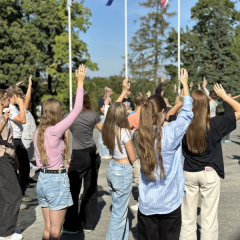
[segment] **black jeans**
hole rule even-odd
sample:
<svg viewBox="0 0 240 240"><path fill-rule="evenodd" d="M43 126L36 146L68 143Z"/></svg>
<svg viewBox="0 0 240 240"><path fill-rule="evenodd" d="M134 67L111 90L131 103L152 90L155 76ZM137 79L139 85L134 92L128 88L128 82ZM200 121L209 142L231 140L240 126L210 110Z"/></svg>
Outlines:
<svg viewBox="0 0 240 240"><path fill-rule="evenodd" d="M20 187L22 191L22 195L25 195L25 192L27 188L28 183L28 179L30 171L29 159L27 151L21 140L22 139L14 139L14 144L15 152L18 158L19 164L19 170L18 179Z"/></svg>
<svg viewBox="0 0 240 240"><path fill-rule="evenodd" d="M181 206L169 214L167 214L145 215L140 212L140 210L138 210L138 239L141 240L179 240L180 233L181 227Z"/></svg>
<svg viewBox="0 0 240 240"><path fill-rule="evenodd" d="M13 234L15 230L17 222L18 215L22 197L21 191L14 169L14 159L9 155L5 153L4 156L0 157L0 237L7 237Z"/></svg>
<svg viewBox="0 0 240 240"><path fill-rule="evenodd" d="M77 150L73 150L69 169L68 173L70 182L70 188L73 200L73 206L69 207L65 218L64 227L67 230L72 231L76 231L82 229L90 230L94 230L95 226L96 217L97 211L98 189L97 182L98 178L98 174L101 162L99 154L96 154L96 147L92 147L87 149ZM82 180L84 180L84 188L80 210L79 214L79 205L78 207L80 190L81 190Z"/></svg>

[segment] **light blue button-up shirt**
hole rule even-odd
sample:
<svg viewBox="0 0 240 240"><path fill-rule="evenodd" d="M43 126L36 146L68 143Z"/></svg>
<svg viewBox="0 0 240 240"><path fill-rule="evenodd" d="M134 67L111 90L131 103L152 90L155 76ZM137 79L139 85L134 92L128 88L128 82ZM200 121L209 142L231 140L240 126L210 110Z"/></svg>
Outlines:
<svg viewBox="0 0 240 240"><path fill-rule="evenodd" d="M139 209L144 215L163 214L167 214L177 209L181 205L184 194L184 187L185 179L181 162L182 152L181 142L184 135L193 118L192 105L192 98L186 95L183 99L183 106L176 120L172 122L167 126L162 126L162 141L161 139L162 148L161 152L163 160L163 164L165 169L166 175L166 180L161 180L159 176L160 174L160 165L158 168L158 176L155 169L155 174L156 180L149 179L145 177L141 170L139 181L139 193L140 197L139 202Z"/></svg>

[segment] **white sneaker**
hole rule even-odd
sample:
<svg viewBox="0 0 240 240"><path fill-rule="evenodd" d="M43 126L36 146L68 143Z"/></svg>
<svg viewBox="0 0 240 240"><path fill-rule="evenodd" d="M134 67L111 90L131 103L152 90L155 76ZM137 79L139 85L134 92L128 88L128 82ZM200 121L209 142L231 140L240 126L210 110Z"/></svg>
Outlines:
<svg viewBox="0 0 240 240"><path fill-rule="evenodd" d="M23 210L28 208L28 206L27 205L22 203L20 206L20 210Z"/></svg>
<svg viewBox="0 0 240 240"><path fill-rule="evenodd" d="M22 240L23 238L24 237L20 234L14 233L15 234L11 235L11 238L0 237L0 240L10 240L8 239L15 240Z"/></svg>
<svg viewBox="0 0 240 240"><path fill-rule="evenodd" d="M25 202L29 202L33 201L33 198L26 195L25 194L22 198L22 201Z"/></svg>
<svg viewBox="0 0 240 240"><path fill-rule="evenodd" d="M34 170L39 168L30 162L30 169Z"/></svg>
<svg viewBox="0 0 240 240"><path fill-rule="evenodd" d="M138 211L139 203L137 203L137 204L130 207L130 209L134 211Z"/></svg>
<svg viewBox="0 0 240 240"><path fill-rule="evenodd" d="M108 155L106 156L100 157L103 159L112 159L112 156Z"/></svg>

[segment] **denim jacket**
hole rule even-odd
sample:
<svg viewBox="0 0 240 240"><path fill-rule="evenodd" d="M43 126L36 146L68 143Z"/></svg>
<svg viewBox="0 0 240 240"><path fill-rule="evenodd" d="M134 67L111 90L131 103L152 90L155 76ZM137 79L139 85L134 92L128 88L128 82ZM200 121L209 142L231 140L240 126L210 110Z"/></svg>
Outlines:
<svg viewBox="0 0 240 240"><path fill-rule="evenodd" d="M161 152L164 166L166 174L166 180L160 179L160 165L158 168L158 175L155 169L155 174L156 180L146 178L141 170L139 181L139 193L140 197L139 202L139 209L144 215L165 214L170 213L175 210L181 205L184 194L184 187L185 179L184 175L181 161L182 151L181 142L184 135L193 118L192 105L192 98L189 96L185 96L183 99L183 106L176 120L172 122L167 126L162 126L162 141L161 139L162 148Z"/></svg>

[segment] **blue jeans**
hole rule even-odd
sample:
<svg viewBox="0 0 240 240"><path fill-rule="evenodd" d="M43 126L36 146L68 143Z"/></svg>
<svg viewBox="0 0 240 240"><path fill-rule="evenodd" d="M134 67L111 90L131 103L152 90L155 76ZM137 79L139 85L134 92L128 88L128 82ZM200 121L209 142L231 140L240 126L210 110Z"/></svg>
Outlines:
<svg viewBox="0 0 240 240"><path fill-rule="evenodd" d="M98 148L100 157L107 156L109 156L109 151L107 147L103 144L102 135L100 131L99 133L98 144ZM102 122L103 124L105 119L104 115L101 115L100 118Z"/></svg>
<svg viewBox="0 0 240 240"><path fill-rule="evenodd" d="M37 188L37 195L40 207L43 208L48 208L53 211L64 209L68 207L73 205L72 196L71 196L69 180L68 175L67 173L52 174L40 172L38 179Z"/></svg>
<svg viewBox="0 0 240 240"><path fill-rule="evenodd" d="M107 180L109 187L111 196L112 204L112 214L110 222L106 239L109 240L129 240L129 223L127 218L129 201L132 188L133 174L133 168L131 164L122 164L118 163L113 160L111 160L107 173Z"/></svg>

